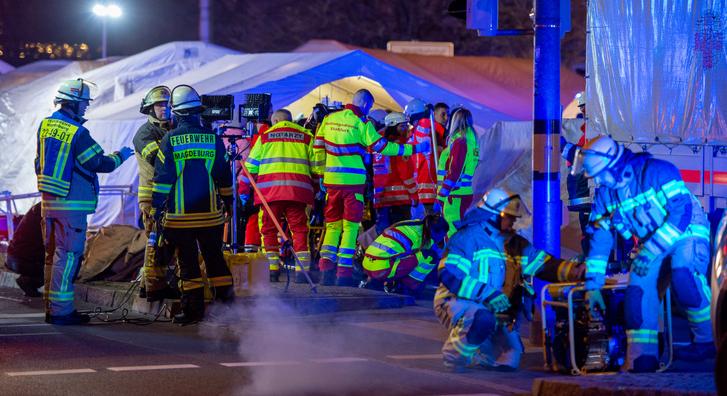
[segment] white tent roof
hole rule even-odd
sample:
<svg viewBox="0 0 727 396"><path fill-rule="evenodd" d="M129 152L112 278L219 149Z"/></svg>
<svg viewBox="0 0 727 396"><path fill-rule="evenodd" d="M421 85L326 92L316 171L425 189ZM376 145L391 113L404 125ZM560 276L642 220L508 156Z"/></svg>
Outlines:
<svg viewBox="0 0 727 396"><path fill-rule="evenodd" d="M13 66L1 60L0 61L0 74L4 74L11 71L15 69Z"/></svg>

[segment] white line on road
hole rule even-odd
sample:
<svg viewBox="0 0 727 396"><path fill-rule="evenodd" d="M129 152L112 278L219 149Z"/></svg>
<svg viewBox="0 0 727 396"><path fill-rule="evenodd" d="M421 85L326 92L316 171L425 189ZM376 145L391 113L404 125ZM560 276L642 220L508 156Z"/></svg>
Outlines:
<svg viewBox="0 0 727 396"><path fill-rule="evenodd" d="M29 336L33 336L50 335L54 335L63 334L60 332L40 332L36 333L22 333L4 334L0 334L0 337L10 337Z"/></svg>
<svg viewBox="0 0 727 396"><path fill-rule="evenodd" d="M8 297L0 296L0 299L6 300L19 303L24 303L25 301L26 300L20 299L19 299Z"/></svg>
<svg viewBox="0 0 727 396"><path fill-rule="evenodd" d="M295 365L300 364L300 362L294 361L263 361L259 362L234 362L220 363L220 365L227 367L252 367L267 366L290 365Z"/></svg>
<svg viewBox="0 0 727 396"><path fill-rule="evenodd" d="M0 315L0 319L6 319L25 318L44 318L46 314L42 313L27 313L25 314L4 314Z"/></svg>
<svg viewBox="0 0 727 396"><path fill-rule="evenodd" d="M6 374L9 376L24 376L47 375L70 374L95 373L95 370L86 368L87 369L76 369L54 370L31 371L15 372L7 372Z"/></svg>
<svg viewBox="0 0 727 396"><path fill-rule="evenodd" d="M7 324L9 325L0 324L0 328L20 327L48 326L51 324L43 323L31 323L29 324Z"/></svg>
<svg viewBox="0 0 727 396"><path fill-rule="evenodd" d="M386 357L391 359L398 360L427 360L442 359L442 353L438 354L424 354L402 355L387 355Z"/></svg>
<svg viewBox="0 0 727 396"><path fill-rule="evenodd" d="M349 357L340 357L338 358L328 358L310 359L311 362L320 363L343 363L362 362L367 361L369 360L365 358Z"/></svg>
<svg viewBox="0 0 727 396"><path fill-rule="evenodd" d="M157 365L135 366L109 367L108 366L107 370L116 372L131 371L161 370L176 369L199 368L199 366L191 364L177 364L175 365Z"/></svg>

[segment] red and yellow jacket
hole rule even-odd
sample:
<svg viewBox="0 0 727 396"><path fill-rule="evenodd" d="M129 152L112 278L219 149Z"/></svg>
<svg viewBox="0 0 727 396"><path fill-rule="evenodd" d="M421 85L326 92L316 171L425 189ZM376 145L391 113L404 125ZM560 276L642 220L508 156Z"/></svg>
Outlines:
<svg viewBox="0 0 727 396"><path fill-rule="evenodd" d="M416 185L414 179L413 171L407 157L388 157L374 152L373 159L374 207L379 208L388 206L409 205L416 199ZM402 139L398 142L403 144L405 139ZM378 132L383 135L383 130Z"/></svg>
<svg viewBox="0 0 727 396"><path fill-rule="evenodd" d="M437 136L436 153L434 152L435 144L432 144L432 153L418 153L411 156L409 160L411 169L413 169L416 182L416 190L417 200L424 204L432 204L435 202L437 193L437 170L433 158L439 151L444 140L444 127L435 121L435 132ZM408 143L417 144L427 140L431 141L430 118L423 118L418 121L417 125L413 129L413 133Z"/></svg>

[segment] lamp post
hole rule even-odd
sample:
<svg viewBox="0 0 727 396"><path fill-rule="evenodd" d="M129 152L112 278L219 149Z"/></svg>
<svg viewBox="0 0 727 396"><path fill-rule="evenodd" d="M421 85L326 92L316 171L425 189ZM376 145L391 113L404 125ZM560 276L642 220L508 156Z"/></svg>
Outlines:
<svg viewBox="0 0 727 396"><path fill-rule="evenodd" d="M107 58L107 18L117 18L121 17L122 13L121 9L118 5L114 4L96 4L92 9L94 14L101 18L102 22L102 58Z"/></svg>

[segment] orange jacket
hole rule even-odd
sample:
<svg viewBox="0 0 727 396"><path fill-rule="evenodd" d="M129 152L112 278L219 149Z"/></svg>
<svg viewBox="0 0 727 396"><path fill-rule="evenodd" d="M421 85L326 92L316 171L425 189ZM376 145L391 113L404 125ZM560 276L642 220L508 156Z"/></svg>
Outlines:
<svg viewBox="0 0 727 396"><path fill-rule="evenodd" d="M424 204L432 204L436 201L437 189L437 172L433 158L433 155L438 155L444 144L444 127L435 121L435 131L438 141L436 147L432 143L432 152L427 154L421 153L412 155L409 160L409 165L414 171L416 186L416 193L418 201ZM424 118L419 120L408 143L417 144L426 140L431 141L430 118Z"/></svg>
<svg viewBox="0 0 727 396"><path fill-rule="evenodd" d="M413 171L407 157L398 157L384 156L378 153L373 153L373 162L374 204L375 209L387 206L407 205L411 205L412 200L416 199L416 185L414 179ZM405 143L405 139L401 139L398 143L402 144ZM383 129L378 133L384 135Z"/></svg>

